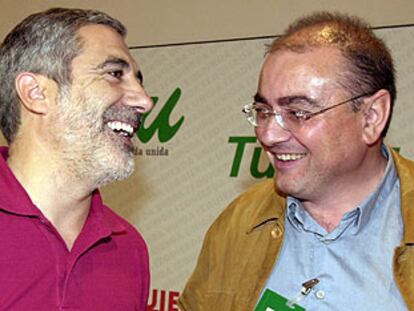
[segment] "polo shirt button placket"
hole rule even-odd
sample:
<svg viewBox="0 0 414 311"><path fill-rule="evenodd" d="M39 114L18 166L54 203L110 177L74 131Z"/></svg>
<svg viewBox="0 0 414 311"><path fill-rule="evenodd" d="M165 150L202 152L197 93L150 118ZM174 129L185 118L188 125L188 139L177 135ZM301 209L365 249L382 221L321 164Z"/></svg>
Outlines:
<svg viewBox="0 0 414 311"><path fill-rule="evenodd" d="M41 224L41 225L45 226L45 227L49 232L53 232L54 230L53 231L53 226L50 225L52 224L48 221L49 220L43 217L42 217L40 218L39 219L39 220Z"/></svg>

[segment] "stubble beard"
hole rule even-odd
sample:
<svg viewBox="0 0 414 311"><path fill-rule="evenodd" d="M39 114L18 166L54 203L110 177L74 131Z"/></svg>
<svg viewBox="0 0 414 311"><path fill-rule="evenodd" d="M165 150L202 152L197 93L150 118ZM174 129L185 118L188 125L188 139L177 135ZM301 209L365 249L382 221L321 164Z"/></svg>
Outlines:
<svg viewBox="0 0 414 311"><path fill-rule="evenodd" d="M91 188L99 188L113 181L125 179L131 175L134 170L134 148L124 145L121 141L116 139L103 124L103 113L102 108L105 104L83 98L76 100L68 100L69 96L63 96L59 102L60 108L60 113L57 121L62 129L58 139L59 150L57 151L66 171L77 180L82 183L89 183Z"/></svg>

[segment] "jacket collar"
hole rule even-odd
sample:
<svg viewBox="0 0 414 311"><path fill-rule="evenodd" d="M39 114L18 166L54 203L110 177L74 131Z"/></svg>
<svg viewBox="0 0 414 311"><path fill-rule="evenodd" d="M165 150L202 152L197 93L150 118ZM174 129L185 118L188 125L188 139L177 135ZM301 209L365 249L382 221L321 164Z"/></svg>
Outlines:
<svg viewBox="0 0 414 311"><path fill-rule="evenodd" d="M248 227L247 233L250 233L256 229L269 222L276 222L280 220L284 221L284 218L286 206L286 200L285 196L281 195L277 190L273 179L271 180L267 180L262 183L260 183L261 187L254 187L252 191L255 198L256 198L255 207L257 212L249 224Z"/></svg>
<svg viewBox="0 0 414 311"><path fill-rule="evenodd" d="M404 230L403 239L404 244L414 244L414 227L406 225L414 223L414 163L409 160L404 158L396 152L397 151L392 150L392 155L394 159L397 171L400 181L401 203L401 207L404 226Z"/></svg>

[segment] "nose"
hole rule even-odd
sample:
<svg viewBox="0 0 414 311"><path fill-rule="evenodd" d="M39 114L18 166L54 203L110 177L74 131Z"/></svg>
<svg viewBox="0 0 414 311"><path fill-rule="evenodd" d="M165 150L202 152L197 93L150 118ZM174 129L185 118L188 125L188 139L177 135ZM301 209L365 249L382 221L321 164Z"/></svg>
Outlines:
<svg viewBox="0 0 414 311"><path fill-rule="evenodd" d="M272 118L272 120L265 125L255 128L256 136L262 145L267 146L271 146L288 141L292 137L292 133L288 130L281 126L278 119Z"/></svg>
<svg viewBox="0 0 414 311"><path fill-rule="evenodd" d="M142 85L139 81L135 79L131 79L130 83L125 87L125 93L123 102L127 105L134 107L141 113L146 113L150 111L153 107L153 103L152 99L148 95Z"/></svg>
<svg viewBox="0 0 414 311"><path fill-rule="evenodd" d="M282 115L283 114L277 113L275 113L274 116L274 121L276 121L277 125L282 128L282 129L287 130L287 127Z"/></svg>

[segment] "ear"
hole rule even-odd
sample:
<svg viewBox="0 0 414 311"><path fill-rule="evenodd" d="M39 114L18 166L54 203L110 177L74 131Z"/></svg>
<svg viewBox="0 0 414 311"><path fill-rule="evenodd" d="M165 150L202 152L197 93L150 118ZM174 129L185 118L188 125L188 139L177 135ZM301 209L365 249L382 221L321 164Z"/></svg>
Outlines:
<svg viewBox="0 0 414 311"><path fill-rule="evenodd" d="M363 139L369 146L375 143L381 138L381 134L390 116L391 106L391 98L389 93L387 90L381 89L373 95L367 99L366 105L362 105L363 117Z"/></svg>
<svg viewBox="0 0 414 311"><path fill-rule="evenodd" d="M43 75L27 72L23 72L18 75L15 80L15 87L18 95L23 105L27 110L36 114L46 114L50 105L50 101L56 95L49 91L54 89L50 87L53 81Z"/></svg>

